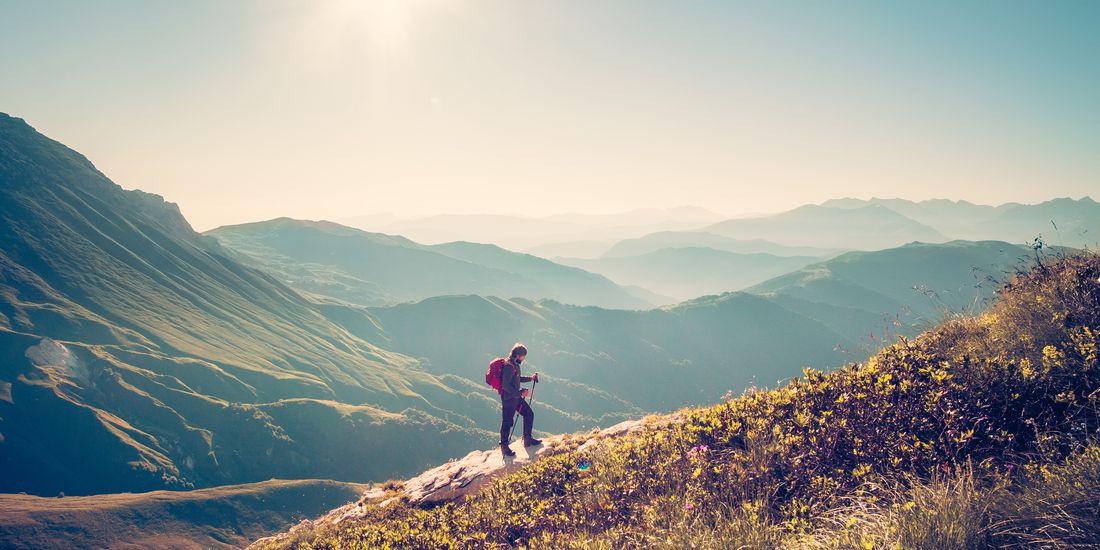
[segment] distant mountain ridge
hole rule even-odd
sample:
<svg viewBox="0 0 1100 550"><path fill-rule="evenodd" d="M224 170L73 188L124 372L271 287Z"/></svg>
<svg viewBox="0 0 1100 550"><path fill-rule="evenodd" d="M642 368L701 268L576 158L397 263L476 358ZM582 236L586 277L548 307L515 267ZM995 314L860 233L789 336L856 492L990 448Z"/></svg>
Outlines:
<svg viewBox="0 0 1100 550"><path fill-rule="evenodd" d="M884 206L873 204L856 208L842 209L813 205L807 205L782 213L754 218L732 219L706 227L703 231L740 239L763 239L790 246L810 246L823 248L858 249L874 250L888 248L914 241L929 242L945 242L948 238L934 228L906 217Z"/></svg>
<svg viewBox="0 0 1100 550"><path fill-rule="evenodd" d="M635 256L654 252L667 248L687 248L702 247L742 254L752 254L763 253L778 256L813 256L822 257L835 255L842 250L817 248L801 246L785 246L763 239L741 240L702 231L693 232L662 232L652 233L636 238L621 240L600 255L603 258Z"/></svg>
<svg viewBox="0 0 1100 550"><path fill-rule="evenodd" d="M737 253L706 247L668 247L633 256L617 257L602 257L597 259L557 258L558 262L601 274L620 284L637 285L681 301L701 296L739 290L800 268L808 264L818 262L820 258L804 256L778 256L766 253Z"/></svg>
<svg viewBox="0 0 1100 550"><path fill-rule="evenodd" d="M206 233L227 248L241 254L244 261L278 276L294 288L366 306L373 306L420 300L437 295L458 294L494 295L507 297L548 298L570 303L616 308L641 309L656 305L599 275L533 256L508 251L494 245L458 242L424 246L407 238L363 231L330 222L311 222L281 218L274 220L217 228Z"/></svg>
<svg viewBox="0 0 1100 550"><path fill-rule="evenodd" d="M899 334L912 335L955 315L979 313L993 299L995 290L1007 279L1034 262L1034 251L1026 246L996 241L953 241L940 244L915 243L882 251L852 251L820 263L815 263L749 288L748 292L766 297L806 316L821 321L871 349Z"/></svg>
<svg viewBox="0 0 1100 550"><path fill-rule="evenodd" d="M402 234L424 243L433 244L457 241L488 242L513 250L523 250L553 242L581 240L624 238L656 231L693 229L721 220L724 216L700 207L686 206L667 208L647 208L612 214L590 214L564 213L546 216L525 216L501 212L489 212L482 214L446 214L396 220L381 218L375 223L361 217L346 219L348 224L368 230Z"/></svg>
<svg viewBox="0 0 1100 550"><path fill-rule="evenodd" d="M1095 248L1100 241L1100 204L1086 196L1079 199L1057 198L1035 204L1008 203L997 206L981 205L968 202L941 199L918 201L899 199L838 199L824 202L821 206L848 209L879 205L895 211L910 218L937 228L954 239L976 240L999 240L1021 244L1042 236L1047 244L1079 248Z"/></svg>

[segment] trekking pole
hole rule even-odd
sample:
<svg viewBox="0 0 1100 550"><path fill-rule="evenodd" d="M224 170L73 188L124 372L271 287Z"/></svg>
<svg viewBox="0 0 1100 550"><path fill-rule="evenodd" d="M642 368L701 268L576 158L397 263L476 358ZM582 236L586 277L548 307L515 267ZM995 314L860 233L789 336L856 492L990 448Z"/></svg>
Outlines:
<svg viewBox="0 0 1100 550"><path fill-rule="evenodd" d="M520 407L517 407L517 410L513 418L513 424L511 430L509 434L509 440L510 442L514 434L515 428L519 417ZM534 390L534 386L538 383L533 381L532 386L530 392L531 399L533 400Z"/></svg>

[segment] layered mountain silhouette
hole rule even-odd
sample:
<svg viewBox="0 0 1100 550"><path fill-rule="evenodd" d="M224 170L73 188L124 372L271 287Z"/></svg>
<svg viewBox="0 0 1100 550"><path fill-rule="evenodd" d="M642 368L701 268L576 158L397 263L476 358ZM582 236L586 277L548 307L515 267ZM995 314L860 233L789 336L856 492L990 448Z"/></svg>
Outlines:
<svg viewBox="0 0 1100 550"><path fill-rule="evenodd" d="M919 222L935 227L953 239L980 240L1000 240L1015 243L1029 243L1039 236L1048 245L1095 249L1100 240L1100 204L1088 196L1080 199L1060 198L1036 204L1009 203L998 206L977 205L966 201L953 201L940 199L915 202L902 199L840 199L824 202L823 207L850 209L861 209L870 206L883 206Z"/></svg>
<svg viewBox="0 0 1100 550"><path fill-rule="evenodd" d="M660 249L635 256L605 257L596 259L558 258L558 262L601 274L619 283L643 287L662 295L670 296L679 301L701 296L742 289L818 261L821 258L805 256L778 256L766 253L737 253L706 247L676 247Z"/></svg>
<svg viewBox="0 0 1100 550"><path fill-rule="evenodd" d="M491 242L510 249L523 250L548 244L628 238L651 232L693 229L722 220L721 215L699 207L649 208L614 214L561 214L539 216L537 205L526 205L521 202L511 203L506 200L498 205L492 205L489 213L472 215L446 214L399 220L387 220L381 217L376 221L359 217L348 219L344 223L368 230L402 234L420 242L435 244L454 241Z"/></svg>
<svg viewBox="0 0 1100 550"><path fill-rule="evenodd" d="M738 292L707 296L650 311L619 311L570 306L550 301L507 300L472 296L437 297L419 302L369 310L395 351L421 358L428 371L441 374L461 372L471 356L486 362L499 341L525 341L531 349L530 367L555 377L554 383L540 384L538 392L551 403L568 403L582 394L586 400L602 392L644 410L666 410L686 404L703 402L750 385L769 385L796 374L805 366L833 365L872 353L898 335L913 334L955 314L978 312L988 304L998 283L1034 261L1031 248L1000 242L954 242L942 244L916 244L876 252L851 252L826 261L818 262ZM626 408L611 400L589 404L607 419L621 418ZM578 393L571 385L577 382L597 393Z"/></svg>
<svg viewBox="0 0 1100 550"><path fill-rule="evenodd" d="M742 240L751 239L763 239L786 245L828 248L873 250L892 247L914 241L929 242L942 242L950 240L935 228L914 220L886 207L875 204L854 208L833 208L815 205L807 205L782 213L760 217L727 220L705 227L703 231Z"/></svg>
<svg viewBox="0 0 1100 550"><path fill-rule="evenodd" d="M802 246L786 246L762 239L741 240L700 231L689 231L679 232L670 231L652 233L639 237L619 241L599 255L604 258L637 256L668 248L693 248L702 247L740 254L771 254L777 256L810 256L823 257L836 255L842 250L825 249Z"/></svg>
<svg viewBox="0 0 1100 550"><path fill-rule="evenodd" d="M646 308L654 306L642 293L619 287L604 277L533 256L508 251L493 245L459 242L428 246L401 237L367 232L328 222L311 222L282 218L270 221L223 227L207 232L224 246L240 253L243 260L276 276L296 289L361 305L385 305L450 294L472 294L554 299L569 303L617 308Z"/></svg>

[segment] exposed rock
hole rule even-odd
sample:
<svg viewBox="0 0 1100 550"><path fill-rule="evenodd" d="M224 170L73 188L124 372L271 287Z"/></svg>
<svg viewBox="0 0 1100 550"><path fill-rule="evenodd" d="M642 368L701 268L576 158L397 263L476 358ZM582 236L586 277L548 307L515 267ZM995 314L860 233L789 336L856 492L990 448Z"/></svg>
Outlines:
<svg viewBox="0 0 1100 550"><path fill-rule="evenodd" d="M523 467L540 459L560 453L585 448L598 441L664 425L673 420L673 415L620 422L604 430L596 429L586 434L569 434L550 436L543 439L541 445L534 447L524 447L521 439L512 443L511 448L517 455L513 457L504 457L499 449L471 452L464 457L427 471L405 482L403 491L405 500L414 505L431 504L455 500L477 492L488 482Z"/></svg>
<svg viewBox="0 0 1100 550"><path fill-rule="evenodd" d="M651 415L641 419L622 422L602 430L597 428L587 433L554 435L543 438L541 446L523 447L521 439L513 442L510 448L517 453L515 457L503 457L499 448L482 451L474 451L459 459L454 459L404 482L400 489L388 490L378 487L365 492L359 500L336 509L315 520L305 520L275 539L290 537L302 529L311 529L327 524L338 524L363 518L373 507L385 507L400 499L411 505L428 505L457 500L475 494L490 481L544 458L569 451L586 449L600 441L646 430L655 429L683 419L682 412L665 415ZM259 540L256 544L270 542L272 538Z"/></svg>

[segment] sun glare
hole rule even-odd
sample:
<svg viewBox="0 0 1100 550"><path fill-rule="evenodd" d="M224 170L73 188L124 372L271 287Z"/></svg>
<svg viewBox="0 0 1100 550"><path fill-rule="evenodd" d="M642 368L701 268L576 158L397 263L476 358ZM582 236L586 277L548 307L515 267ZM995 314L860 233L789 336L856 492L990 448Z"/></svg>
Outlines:
<svg viewBox="0 0 1100 550"><path fill-rule="evenodd" d="M310 26L310 38L313 43L342 48L361 48L360 53L366 53L372 57L389 58L406 49L417 31L416 25L425 18L437 12L447 5L452 4L452 0L330 0L316 4L316 11Z"/></svg>

